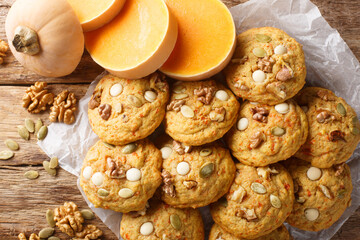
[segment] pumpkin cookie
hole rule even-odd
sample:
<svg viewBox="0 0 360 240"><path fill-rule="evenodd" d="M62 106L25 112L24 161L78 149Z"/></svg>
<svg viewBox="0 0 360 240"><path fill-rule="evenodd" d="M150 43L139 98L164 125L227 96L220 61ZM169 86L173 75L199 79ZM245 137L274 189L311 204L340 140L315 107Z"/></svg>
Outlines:
<svg viewBox="0 0 360 240"><path fill-rule="evenodd" d="M167 107L166 115L164 120L165 130L175 141L180 141L188 145L197 146L212 142L222 137L231 127L235 123L239 107L239 104L232 92L213 80L205 80L207 81L189 82L179 82L173 83L170 103Z"/></svg>
<svg viewBox="0 0 360 240"><path fill-rule="evenodd" d="M289 100L283 103L273 106L245 102L241 107L237 123L232 128L226 135L226 141L234 156L240 161L245 164L253 166L265 166L288 158L295 154L300 147L306 140L308 133L308 125L305 113L293 100Z"/></svg>
<svg viewBox="0 0 360 240"><path fill-rule="evenodd" d="M294 198L293 181L290 175L283 166L279 164L275 164L265 167L260 167L256 168L239 163L240 164L236 164L237 172L235 180L225 198L221 198L218 202L211 204L210 208L213 219L222 229L239 238L248 238L250 239L257 238L270 233L282 225L291 212L293 205Z"/></svg>
<svg viewBox="0 0 360 240"><path fill-rule="evenodd" d="M215 223L212 227L210 233L209 240L245 240L244 238L240 238L236 237L222 229L219 225ZM253 239L256 240L288 240L292 239L288 231L284 225L281 225L281 226L270 233L266 235Z"/></svg>
<svg viewBox="0 0 360 240"><path fill-rule="evenodd" d="M352 182L351 181L350 169L348 165L344 163L328 168L321 169L314 167L309 163L299 159L293 158L285 162L285 165L293 178L294 182L295 201L291 215L286 220L289 224L297 228L308 231L319 231L328 228L338 220L346 209L351 203Z"/></svg>
<svg viewBox="0 0 360 240"><path fill-rule="evenodd" d="M131 214L124 214L120 226L120 235L125 240L172 240L176 239L193 240L204 240L204 231L203 222L200 213L197 209L177 209L160 202L150 201L150 207L143 216L138 216Z"/></svg>
<svg viewBox="0 0 360 240"><path fill-rule="evenodd" d="M321 168L328 168L335 164L343 163L350 158L360 140L360 124L355 112L342 98L338 97L332 92L326 89L315 87L309 87L304 89L297 95L295 99L300 106L305 110L309 125L309 134L305 143L295 155L296 157L310 162L313 166Z"/></svg>
<svg viewBox="0 0 360 240"><path fill-rule="evenodd" d="M121 212L139 211L144 209L148 200L153 196L156 190L160 185L162 180L160 171L162 162L161 153L149 140L145 139L123 146L113 146L103 142L99 141L89 150L84 160L80 178L80 184L89 201L93 203L95 207L99 207L116 211Z"/></svg>
<svg viewBox="0 0 360 240"><path fill-rule="evenodd" d="M235 176L235 165L228 150L223 147L217 142L198 147L191 147L165 137L160 139L158 147L161 149L163 160L163 167L162 174L163 178L162 199L166 203L175 207L184 208L190 207L195 208L205 206L216 201L228 191Z"/></svg>
<svg viewBox="0 0 360 240"><path fill-rule="evenodd" d="M271 27L264 27L250 29L237 36L237 47L230 63L225 70L227 82L232 91L238 96L244 99L271 105L275 105L293 97L305 85L306 70L304 54L301 45L283 31L279 29Z"/></svg>
<svg viewBox="0 0 360 240"><path fill-rule="evenodd" d="M155 73L145 78L136 80L132 80L120 78L110 75L103 77L96 87L88 105L88 113L90 125L95 133L105 142L116 145L123 145L146 137L152 133L160 124L165 114L165 106L168 100L168 86L163 75L158 73Z"/></svg>

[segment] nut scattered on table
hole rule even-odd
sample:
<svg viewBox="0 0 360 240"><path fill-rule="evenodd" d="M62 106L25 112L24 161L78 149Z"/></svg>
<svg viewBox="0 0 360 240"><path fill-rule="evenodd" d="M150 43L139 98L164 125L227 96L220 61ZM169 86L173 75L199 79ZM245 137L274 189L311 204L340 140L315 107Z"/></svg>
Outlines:
<svg viewBox="0 0 360 240"><path fill-rule="evenodd" d="M76 204L72 202L65 202L64 205L59 207L54 210L54 219L56 223L56 225L61 231L65 233L71 237L74 237L76 232L80 232L84 229L82 225L84 221L84 219Z"/></svg>
<svg viewBox="0 0 360 240"><path fill-rule="evenodd" d="M51 111L49 118L51 122L57 122L55 121L63 122L67 124L72 124L75 120L75 112L77 109L76 105L77 101L75 97L74 93L71 93L67 90L65 90L59 94L54 100L53 106L51 108L50 107Z"/></svg>
<svg viewBox="0 0 360 240"><path fill-rule="evenodd" d="M28 112L33 113L39 113L46 110L47 106L52 104L54 100L54 96L53 94L48 92L48 90L44 88L48 85L47 84L46 82L36 82L35 84L31 86L27 89L25 94L22 99L24 108L27 108Z"/></svg>
<svg viewBox="0 0 360 240"><path fill-rule="evenodd" d="M8 51L9 47L7 43L3 40L0 39L0 65L3 64L4 60L3 58L6 57L6 52Z"/></svg>

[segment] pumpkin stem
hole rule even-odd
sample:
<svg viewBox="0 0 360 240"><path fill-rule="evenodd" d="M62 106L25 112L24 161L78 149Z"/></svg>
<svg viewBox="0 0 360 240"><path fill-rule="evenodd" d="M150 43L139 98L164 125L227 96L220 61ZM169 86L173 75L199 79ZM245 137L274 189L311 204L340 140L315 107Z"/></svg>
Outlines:
<svg viewBox="0 0 360 240"><path fill-rule="evenodd" d="M30 55L35 55L40 52L40 47L37 33L33 30L25 26L18 26L15 30L14 38L12 42L12 43L15 48L17 52L19 52Z"/></svg>

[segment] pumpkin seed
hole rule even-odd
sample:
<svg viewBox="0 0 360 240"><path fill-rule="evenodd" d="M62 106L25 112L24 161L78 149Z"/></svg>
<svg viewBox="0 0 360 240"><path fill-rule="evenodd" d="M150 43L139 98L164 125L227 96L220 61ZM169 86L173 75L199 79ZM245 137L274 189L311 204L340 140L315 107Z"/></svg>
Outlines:
<svg viewBox="0 0 360 240"><path fill-rule="evenodd" d="M42 238L48 238L53 235L54 231L54 228L53 228L48 227L43 229L39 232L39 237Z"/></svg>
<svg viewBox="0 0 360 240"><path fill-rule="evenodd" d="M7 160L13 157L14 155L14 153L10 150L4 150L0 152L0 160Z"/></svg>
<svg viewBox="0 0 360 240"><path fill-rule="evenodd" d="M357 117L356 116L352 118L352 124L356 126L359 122Z"/></svg>
<svg viewBox="0 0 360 240"><path fill-rule="evenodd" d="M187 98L189 95L186 93L180 93L182 94L178 94L174 95L174 99L179 100Z"/></svg>
<svg viewBox="0 0 360 240"><path fill-rule="evenodd" d="M127 102L131 105L138 108L142 106L143 104L141 100L137 97L133 95L128 95L127 98Z"/></svg>
<svg viewBox="0 0 360 240"><path fill-rule="evenodd" d="M37 134L37 139L40 140L46 139L45 138L47 135L48 131L47 126L42 126L39 130Z"/></svg>
<svg viewBox="0 0 360 240"><path fill-rule="evenodd" d="M269 36L264 34L256 34L255 37L257 41L267 43L271 41L273 39Z"/></svg>
<svg viewBox="0 0 360 240"><path fill-rule="evenodd" d="M261 194L265 194L267 191L265 187L262 184L255 182L251 184L251 189L256 193Z"/></svg>
<svg viewBox="0 0 360 240"><path fill-rule="evenodd" d="M356 127L353 127L352 130L352 134L357 135L359 135L360 133L360 129Z"/></svg>
<svg viewBox="0 0 360 240"><path fill-rule="evenodd" d="M122 150L122 153L125 154L129 154L133 153L136 149L137 148L136 144L132 143L131 144L127 144Z"/></svg>
<svg viewBox="0 0 360 240"><path fill-rule="evenodd" d="M94 219L95 215L94 214L91 210L87 209L82 210L80 211L82 216L83 216L84 219L89 220Z"/></svg>
<svg viewBox="0 0 360 240"><path fill-rule="evenodd" d="M281 208L281 199L280 201L279 197L276 196L272 194L270 196L270 201L271 205L275 208L279 208L277 209Z"/></svg>
<svg viewBox="0 0 360 240"><path fill-rule="evenodd" d="M18 132L21 138L23 138L25 140L29 140L30 136L29 132L25 126L18 126Z"/></svg>
<svg viewBox="0 0 360 240"><path fill-rule="evenodd" d="M267 55L266 51L262 48L254 48L253 50L253 54L257 57L262 58L266 56Z"/></svg>
<svg viewBox="0 0 360 240"><path fill-rule="evenodd" d="M186 91L184 90L186 90L184 86L180 85L178 85L174 87L173 90L174 93L182 93Z"/></svg>
<svg viewBox="0 0 360 240"><path fill-rule="evenodd" d="M25 173L24 175L27 179L32 180L38 178L39 174L37 171L31 170L26 172Z"/></svg>
<svg viewBox="0 0 360 240"><path fill-rule="evenodd" d="M26 118L25 121L25 126L27 130L31 133L34 133L35 129L35 125L34 121L28 118Z"/></svg>
<svg viewBox="0 0 360 240"><path fill-rule="evenodd" d="M97 194L101 197L107 197L109 195L109 191L108 191L105 189L100 188L97 192Z"/></svg>
<svg viewBox="0 0 360 240"><path fill-rule="evenodd" d="M202 149L200 152L200 156L204 157L208 156L212 154L212 149L208 148L204 148L206 149Z"/></svg>
<svg viewBox="0 0 360 240"><path fill-rule="evenodd" d="M221 197L223 198L220 198L218 202L219 202L219 204L225 207L229 206L228 205L228 202L226 198L225 197Z"/></svg>
<svg viewBox="0 0 360 240"><path fill-rule="evenodd" d="M214 171L215 166L214 163L208 163L204 165L203 165L200 170L200 177L202 178L206 178L210 176Z"/></svg>
<svg viewBox="0 0 360 240"><path fill-rule="evenodd" d="M102 142L105 146L111 149L114 149L115 147L115 146L106 142Z"/></svg>
<svg viewBox="0 0 360 240"><path fill-rule="evenodd" d="M49 209L48 209L46 213L46 218L47 222L50 227L55 227L54 212L53 210Z"/></svg>
<svg viewBox="0 0 360 240"><path fill-rule="evenodd" d="M55 236L52 236L47 239L49 240L61 240L61 239Z"/></svg>
<svg viewBox="0 0 360 240"><path fill-rule="evenodd" d="M324 185L320 184L319 187L323 193L327 198L332 199L332 197L329 189Z"/></svg>
<svg viewBox="0 0 360 240"><path fill-rule="evenodd" d="M344 189L342 189L338 191L338 198L342 199L343 197L344 199L345 193L348 192Z"/></svg>
<svg viewBox="0 0 360 240"><path fill-rule="evenodd" d="M43 166L45 170L46 170L48 174L52 176L56 176L57 172L56 169L54 169L50 168L50 162L48 161L43 161Z"/></svg>
<svg viewBox="0 0 360 240"><path fill-rule="evenodd" d="M346 110L342 103L338 103L336 108L338 113L343 116L347 115L346 114Z"/></svg>
<svg viewBox="0 0 360 240"><path fill-rule="evenodd" d="M35 133L37 133L43 125L43 124L41 120L42 119L38 119L35 123Z"/></svg>
<svg viewBox="0 0 360 240"><path fill-rule="evenodd" d="M303 197L298 197L297 196L296 201L301 204L305 202L305 198Z"/></svg>
<svg viewBox="0 0 360 240"><path fill-rule="evenodd" d="M8 139L4 141L6 142L5 143L8 148L13 151L15 151L19 149L19 147L18 143L13 140L9 139Z"/></svg>
<svg viewBox="0 0 360 240"><path fill-rule="evenodd" d="M53 157L50 159L49 166L51 169L54 169L58 167L58 158L57 157Z"/></svg>
<svg viewBox="0 0 360 240"><path fill-rule="evenodd" d="M182 223L179 216L175 214L171 214L173 215L170 215L170 222L173 228L177 230L180 230L182 226Z"/></svg>
<svg viewBox="0 0 360 240"><path fill-rule="evenodd" d="M286 133L285 129L277 126L277 127L272 128L271 133L275 136L281 136L285 134Z"/></svg>

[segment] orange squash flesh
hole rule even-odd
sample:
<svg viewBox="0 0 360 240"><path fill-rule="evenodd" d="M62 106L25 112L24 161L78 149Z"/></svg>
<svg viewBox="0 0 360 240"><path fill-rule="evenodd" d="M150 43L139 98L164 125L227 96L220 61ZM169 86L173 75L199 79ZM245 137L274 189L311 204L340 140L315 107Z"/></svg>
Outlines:
<svg viewBox="0 0 360 240"><path fill-rule="evenodd" d="M169 58L160 70L171 77L181 80L199 80L207 78L221 71L227 64L230 60L235 48L235 40L236 36L235 27L231 14L225 5L220 0L165 0L170 10L175 16L178 22L179 33L177 42L174 50Z"/></svg>
<svg viewBox="0 0 360 240"><path fill-rule="evenodd" d="M85 42L87 50L95 61L111 73L120 77L133 79L143 77L157 70L167 59L171 53L175 45L177 37L177 25L176 20L170 13L165 3L161 0L127 0L120 14L109 23L101 28L90 32L85 33Z"/></svg>

